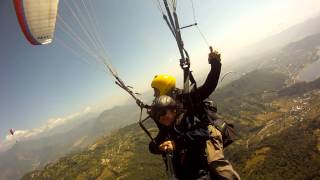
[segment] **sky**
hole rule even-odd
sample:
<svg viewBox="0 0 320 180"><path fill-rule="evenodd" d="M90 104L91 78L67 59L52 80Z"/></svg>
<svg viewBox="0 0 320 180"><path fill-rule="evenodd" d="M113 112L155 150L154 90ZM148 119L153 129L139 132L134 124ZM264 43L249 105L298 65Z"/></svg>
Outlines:
<svg viewBox="0 0 320 180"><path fill-rule="evenodd" d="M60 0L54 43L43 46L34 46L28 43L21 32L11 0L0 0L0 145L10 140L8 136L8 130L12 128L21 132L38 129L54 122L67 122L60 119L71 119L73 114L82 114L91 111L98 111L128 102L130 97L121 89L114 84L114 78L103 71L103 65L95 57L95 53L85 51L107 52L108 61L117 71L121 78L129 85L134 86L136 91L143 92L150 90L150 82L155 74L164 73L170 73L181 79L182 74L178 64L179 54L175 42L156 5L156 0L86 0L86 6L81 5L82 0L74 1ZM252 44L320 13L320 0L241 0L237 1L201 0L194 0L195 18L207 42L222 53L223 63L232 64L231 60L238 50L248 45ZM188 49L191 56L192 68L196 75L208 69L207 63L208 45L194 26L182 31L182 35L186 49ZM190 0L179 0L178 5L178 13L181 26L194 23L192 5ZM91 41L103 43L104 48L97 48ZM97 35L86 39L87 32ZM82 14L84 19L80 16L73 16L72 12ZM82 48L84 44L88 44L89 48ZM90 15L85 16L87 9Z"/></svg>

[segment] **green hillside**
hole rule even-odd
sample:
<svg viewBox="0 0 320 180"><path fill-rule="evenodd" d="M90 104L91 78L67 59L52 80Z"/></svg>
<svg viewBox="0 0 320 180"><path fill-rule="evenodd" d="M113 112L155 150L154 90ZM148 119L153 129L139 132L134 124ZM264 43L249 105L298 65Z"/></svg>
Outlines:
<svg viewBox="0 0 320 180"><path fill-rule="evenodd" d="M320 90L318 89L304 94L300 96L280 97L271 102L277 110L259 115L267 119L267 123L256 132L246 138L242 139L236 144L226 150L226 154L230 157L236 167L239 171L243 179L315 179L320 178L320 128Z"/></svg>
<svg viewBox="0 0 320 180"><path fill-rule="evenodd" d="M87 150L80 152L71 154L54 163L49 164L41 170L34 171L24 176L22 179L139 179L139 177L146 177L143 179L165 179L164 166L161 156L154 156L147 152L149 140L137 125L133 124L117 131L106 137L102 138L94 144L89 146Z"/></svg>

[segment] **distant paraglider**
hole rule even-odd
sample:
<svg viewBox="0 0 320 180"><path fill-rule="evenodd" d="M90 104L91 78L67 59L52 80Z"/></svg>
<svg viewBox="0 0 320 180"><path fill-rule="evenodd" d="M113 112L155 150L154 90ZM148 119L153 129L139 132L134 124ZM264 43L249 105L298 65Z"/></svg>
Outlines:
<svg viewBox="0 0 320 180"><path fill-rule="evenodd" d="M9 131L12 136L13 136L15 131L12 129L9 130Z"/></svg>
<svg viewBox="0 0 320 180"><path fill-rule="evenodd" d="M14 139L15 130L11 129L10 128L9 132ZM18 143L18 141L16 139L16 143Z"/></svg>

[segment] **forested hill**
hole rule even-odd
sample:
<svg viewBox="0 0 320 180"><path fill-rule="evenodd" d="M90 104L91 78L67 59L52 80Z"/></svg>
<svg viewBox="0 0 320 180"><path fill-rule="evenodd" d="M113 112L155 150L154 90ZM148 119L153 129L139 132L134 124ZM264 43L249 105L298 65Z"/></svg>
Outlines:
<svg viewBox="0 0 320 180"><path fill-rule="evenodd" d="M244 179L315 179L320 178L320 92L320 88L308 91L302 94L289 96L278 96L270 101L269 105L273 110L268 110L256 116L256 121L262 120L266 123L258 128L245 138L243 138L231 147L226 150L227 156L231 158L236 168L240 173Z"/></svg>

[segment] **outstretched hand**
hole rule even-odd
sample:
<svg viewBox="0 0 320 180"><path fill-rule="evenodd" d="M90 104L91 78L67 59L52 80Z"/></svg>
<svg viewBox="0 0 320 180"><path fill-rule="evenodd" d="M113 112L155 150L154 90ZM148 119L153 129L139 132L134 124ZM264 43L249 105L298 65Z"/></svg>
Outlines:
<svg viewBox="0 0 320 180"><path fill-rule="evenodd" d="M211 64L215 61L217 61L221 62L221 54L219 52L215 50L213 51L212 47L210 47L210 51L211 51L208 56L208 60L209 64Z"/></svg>

